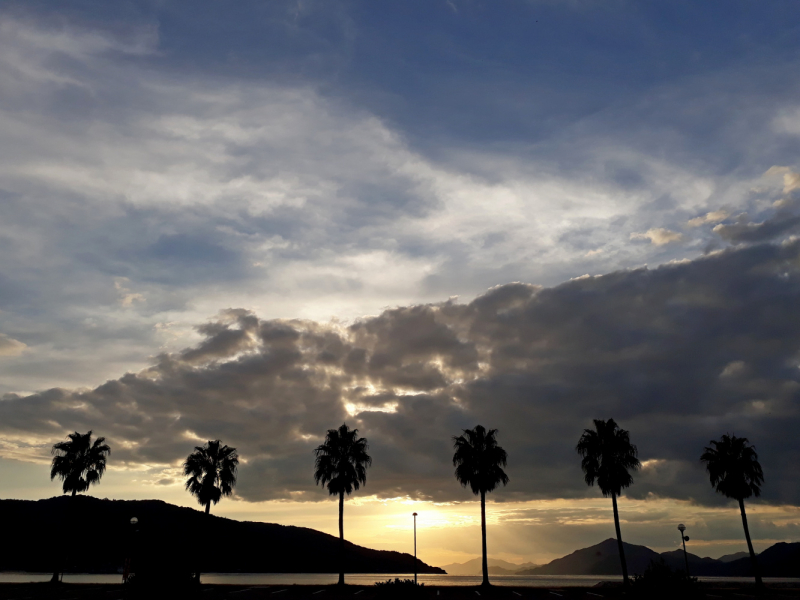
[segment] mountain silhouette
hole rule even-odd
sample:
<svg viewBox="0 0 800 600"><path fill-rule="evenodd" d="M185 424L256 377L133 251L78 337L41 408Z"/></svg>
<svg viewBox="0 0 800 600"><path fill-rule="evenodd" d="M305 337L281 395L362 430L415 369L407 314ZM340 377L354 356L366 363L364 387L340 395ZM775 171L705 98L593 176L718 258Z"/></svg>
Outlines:
<svg viewBox="0 0 800 600"><path fill-rule="evenodd" d="M59 553L66 572L116 573L132 554L135 561L163 564L170 568L191 570L197 567L198 548L215 548L221 551L204 553L202 572L232 572L337 573L339 541L337 537L308 528L256 522L241 522L154 500L132 501L62 496L40 501L0 500L0 512L3 516L4 543L0 545L0 570L46 572L52 569L53 549L67 545L70 553ZM370 549L346 542L347 571L367 573L414 573L414 557L410 554ZM417 572L422 573L445 573L442 569L417 561ZM132 517L138 518L138 532L129 524Z"/></svg>
<svg viewBox="0 0 800 600"><path fill-rule="evenodd" d="M598 544L579 550L540 567L518 571L518 575L621 575L616 539L610 538ZM763 577L800 577L800 543L787 543L781 542L770 547L757 556ZM725 556L725 561L687 553L689 564L690 574L694 576L752 577L752 565L748 552L742 552L740 558L730 555ZM624 549L630 573L641 574L652 560L658 561L662 559L672 569L682 571L686 568L682 549L665 552L660 554L644 546L624 543Z"/></svg>
<svg viewBox="0 0 800 600"><path fill-rule="evenodd" d="M717 560L721 562L731 562L742 558L749 557L749 552L745 551L740 551L738 552L721 556Z"/></svg>
<svg viewBox="0 0 800 600"><path fill-rule="evenodd" d="M757 555L762 577L800 577L800 543L792 543L780 542L768 548ZM725 575L748 577L753 576L753 569L749 554L744 557L725 564Z"/></svg>
<svg viewBox="0 0 800 600"><path fill-rule="evenodd" d="M690 572L693 576L701 573L705 575L715 575L725 569L724 565L720 560L707 557L702 558L687 551L686 557L688 560ZM681 548L674 550L661 553L660 555L664 560L665 564L674 570L685 571L685 565L684 552ZM749 558L749 553L745 552L744 555Z"/></svg>
<svg viewBox="0 0 800 600"><path fill-rule="evenodd" d="M487 558L489 574L502 575L506 575L515 574L521 570L534 568L540 566L532 563L516 564L501 559ZM453 575L473 576L482 574L482 558L476 558L466 562L449 564L442 567L448 574Z"/></svg>
<svg viewBox="0 0 800 600"><path fill-rule="evenodd" d="M544 575L621 575L621 569L618 550L617 540L612 537L598 544L587 548L578 550L564 557L554 560L547 564L537 568L521 570L518 574ZM629 572L633 574L642 573L652 560L658 560L659 554L644 546L623 543Z"/></svg>

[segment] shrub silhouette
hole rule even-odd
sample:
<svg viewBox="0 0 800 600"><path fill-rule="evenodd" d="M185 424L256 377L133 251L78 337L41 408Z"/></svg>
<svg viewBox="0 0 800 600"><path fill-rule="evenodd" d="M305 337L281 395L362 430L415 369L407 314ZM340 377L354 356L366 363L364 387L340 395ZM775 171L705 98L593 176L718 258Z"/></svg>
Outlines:
<svg viewBox="0 0 800 600"><path fill-rule="evenodd" d="M633 575L632 589L636 591L638 596L649 598L673 598L677 596L682 598L691 597L698 589L697 577L688 577L685 572L672 570L662 558L657 561L652 560L641 575L637 574Z"/></svg>
<svg viewBox="0 0 800 600"><path fill-rule="evenodd" d="M422 598L427 597L424 588L424 583L420 584L416 584L413 580L396 578L393 580L388 580L384 582L376 582L377 593L376 596L380 598Z"/></svg>

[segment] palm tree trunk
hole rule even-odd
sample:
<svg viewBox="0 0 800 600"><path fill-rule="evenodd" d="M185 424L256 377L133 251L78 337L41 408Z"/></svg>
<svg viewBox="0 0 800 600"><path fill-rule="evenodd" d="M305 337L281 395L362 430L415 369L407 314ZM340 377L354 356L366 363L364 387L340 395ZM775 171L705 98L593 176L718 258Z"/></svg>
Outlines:
<svg viewBox="0 0 800 600"><path fill-rule="evenodd" d="M58 564L61 560L60 558L56 558L56 563L54 571L50 581L50 583L60 583L61 567L62 565ZM61 515L61 523L62 535L64 535L64 530L67 526L67 522L69 521L69 510L64 510ZM74 498L76 495L76 490L72 489L71 498ZM69 506L71 508L73 503L71 500ZM65 536L68 537L68 534Z"/></svg>
<svg viewBox="0 0 800 600"><path fill-rule="evenodd" d="M344 545L343 526L343 517L344 493L340 491L339 498L339 536L340 540L339 555L339 576L338 585L344 585L344 553L345 549Z"/></svg>
<svg viewBox="0 0 800 600"><path fill-rule="evenodd" d="M195 575L195 583L199 585L200 583L202 569L202 565L198 565L197 571ZM210 515L210 509L211 501L207 501L205 506L204 515ZM198 556L198 562L201 560Z"/></svg>
<svg viewBox="0 0 800 600"><path fill-rule="evenodd" d="M751 540L743 499L739 499L739 504L743 525L747 543L752 565L757 587L763 587L763 582L761 577L757 559L754 550Z"/></svg>
<svg viewBox="0 0 800 600"><path fill-rule="evenodd" d="M616 495L612 490L612 498L614 518L619 553L621 562L624 584L626 587L629 583L627 567L621 535L621 533Z"/></svg>
<svg viewBox="0 0 800 600"><path fill-rule="evenodd" d="M482 586L490 586L488 576L487 549L486 536L485 498L485 492L481 490L481 516L482 538L482 571L483 575Z"/></svg>

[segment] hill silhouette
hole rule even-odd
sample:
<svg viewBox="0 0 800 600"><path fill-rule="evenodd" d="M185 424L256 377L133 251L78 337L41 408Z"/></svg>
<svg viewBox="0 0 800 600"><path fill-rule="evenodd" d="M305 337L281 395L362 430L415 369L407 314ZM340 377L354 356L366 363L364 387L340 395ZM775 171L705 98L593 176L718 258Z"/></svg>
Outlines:
<svg viewBox="0 0 800 600"><path fill-rule="evenodd" d="M740 551L738 552L722 556L717 559L722 562L731 562L738 559L742 558L749 557L749 553L746 551Z"/></svg>
<svg viewBox="0 0 800 600"><path fill-rule="evenodd" d="M722 572L726 568L722 560L706 557L702 558L687 551L687 557L691 574L716 575ZM661 553L660 555L668 566L674 570L684 571L685 567L684 553L682 549L675 550ZM749 553L745 553L745 554L749 562Z"/></svg>
<svg viewBox="0 0 800 600"><path fill-rule="evenodd" d="M547 564L537 568L520 571L519 574L545 575L614 575L621 574L621 569L616 539L610 538L598 544L587 548L578 550L564 557L554 560ZM659 554L644 546L640 546L624 543L624 551L630 573L642 573L652 560L658 560Z"/></svg>
<svg viewBox="0 0 800 600"><path fill-rule="evenodd" d="M765 577L800 577L800 543L790 543L780 542L770 547L758 554L757 558L761 571L761 575ZM726 575L733 576L753 576L752 563L748 557L725 563Z"/></svg>
<svg viewBox="0 0 800 600"><path fill-rule="evenodd" d="M610 538L596 545L582 549L537 568L520 570L517 575L621 575L617 543L615 539ZM770 547L757 556L763 577L800 577L800 543L785 543L781 542ZM752 576L752 564L748 554L738 559L733 555L726 555L723 560L706 557L702 558L688 552L689 569L692 576L713 576L746 577ZM642 574L652 559L658 562L661 558L671 569L683 571L685 567L683 550L675 550L659 554L645 546L623 543L629 572L633 574Z"/></svg>
<svg viewBox="0 0 800 600"><path fill-rule="evenodd" d="M487 558L489 574L500 575L508 575L515 574L521 570L540 566L532 563L517 564L502 560L503 559ZM452 575L473 576L482 574L482 558L476 558L466 562L449 564L442 567L448 574Z"/></svg>
<svg viewBox="0 0 800 600"><path fill-rule="evenodd" d="M339 541L337 537L308 528L256 522L242 522L203 513L194 509L175 506L159 500L103 500L86 496L67 497L62 496L40 501L0 500L0 512L3 516L4 543L0 545L0 570L33 571L49 572L56 567L73 572L116 573L127 556L189 570L199 567L205 572L239 572L338 573L337 553ZM414 571L414 556L403 553L370 549L346 542L348 572L379 573L409 573ZM418 573L445 573L442 569L417 561ZM138 532L133 531L130 520L134 516L139 519ZM64 552L54 552L54 548L63 548Z"/></svg>

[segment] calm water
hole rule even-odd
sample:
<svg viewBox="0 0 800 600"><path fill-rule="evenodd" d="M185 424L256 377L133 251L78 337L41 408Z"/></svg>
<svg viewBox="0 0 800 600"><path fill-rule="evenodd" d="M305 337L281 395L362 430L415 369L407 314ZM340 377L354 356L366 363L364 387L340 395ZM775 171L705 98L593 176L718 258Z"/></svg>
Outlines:
<svg viewBox="0 0 800 600"><path fill-rule="evenodd" d="M335 584L339 577L335 574L230 574L218 573L202 575L202 582L209 584L250 585L326 585ZM591 587L601 581L621 580L621 577L607 576L519 576L508 575L489 577L495 585L525 587L559 587L570 586ZM429 575L418 575L418 582L431 586L478 586L481 582L481 576ZM121 574L65 574L62 580L66 583L121 583ZM398 575L378 574L347 574L346 579L347 583L357 585L371 585L377 582L396 578L413 578L413 574ZM51 574L39 573L20 573L0 572L0 583L44 582L49 581ZM753 578L728 578L700 577L701 581L751 582ZM765 578L766 582L779 583L789 582L800 583L800 578Z"/></svg>

